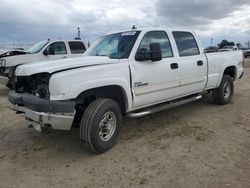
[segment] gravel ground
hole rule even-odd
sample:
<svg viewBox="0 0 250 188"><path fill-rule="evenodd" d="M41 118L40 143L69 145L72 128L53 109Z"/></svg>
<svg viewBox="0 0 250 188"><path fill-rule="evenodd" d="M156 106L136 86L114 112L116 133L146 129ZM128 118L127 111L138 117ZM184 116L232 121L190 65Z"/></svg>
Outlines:
<svg viewBox="0 0 250 188"><path fill-rule="evenodd" d="M210 95L205 95L203 100L139 119L124 119L124 126L116 146L106 153L99 155L94 155L83 150L79 141L78 128L71 131L54 131L47 135L43 135L28 127L23 115L17 115L8 108L7 95L8 89L1 87L0 91L0 188L19 187L23 188L46 187L123 187L177 187L204 188L209 187L213 188L228 187L237 188L250 187L250 75L250 60L245 70L245 75L243 79L235 83L235 95L231 104L224 106L213 105Z"/></svg>

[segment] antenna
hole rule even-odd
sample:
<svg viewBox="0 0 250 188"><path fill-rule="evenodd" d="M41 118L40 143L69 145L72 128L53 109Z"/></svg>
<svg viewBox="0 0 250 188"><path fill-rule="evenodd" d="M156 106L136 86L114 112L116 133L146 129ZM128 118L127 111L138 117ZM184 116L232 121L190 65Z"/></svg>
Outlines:
<svg viewBox="0 0 250 188"><path fill-rule="evenodd" d="M80 38L80 27L77 28L78 32L78 38Z"/></svg>

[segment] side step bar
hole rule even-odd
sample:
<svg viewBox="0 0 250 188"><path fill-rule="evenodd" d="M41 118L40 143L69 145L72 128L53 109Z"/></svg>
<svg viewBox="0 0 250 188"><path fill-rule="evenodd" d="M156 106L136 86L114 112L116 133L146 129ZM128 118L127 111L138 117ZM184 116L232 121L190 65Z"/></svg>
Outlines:
<svg viewBox="0 0 250 188"><path fill-rule="evenodd" d="M163 104L162 105L158 105L154 107L150 107L145 109L141 111L137 111L128 113L128 117L133 118L137 118L149 115L160 111L169 109L175 107L192 102L202 99L202 95L197 95L181 100L172 102Z"/></svg>

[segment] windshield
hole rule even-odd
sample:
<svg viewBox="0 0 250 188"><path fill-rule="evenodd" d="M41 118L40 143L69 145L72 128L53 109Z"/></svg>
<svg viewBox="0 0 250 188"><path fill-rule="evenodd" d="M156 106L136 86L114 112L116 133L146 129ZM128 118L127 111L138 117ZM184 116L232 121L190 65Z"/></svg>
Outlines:
<svg viewBox="0 0 250 188"><path fill-rule="evenodd" d="M125 32L113 34L102 37L91 47L86 51L85 55L90 56L106 56L110 58L117 59L119 59L128 58L130 53L137 38L140 32L138 31L127 31L129 32Z"/></svg>
<svg viewBox="0 0 250 188"><path fill-rule="evenodd" d="M47 44L48 44L49 41L42 41L38 43L37 43L30 48L27 52L29 53L33 53L31 54L36 53L37 53Z"/></svg>

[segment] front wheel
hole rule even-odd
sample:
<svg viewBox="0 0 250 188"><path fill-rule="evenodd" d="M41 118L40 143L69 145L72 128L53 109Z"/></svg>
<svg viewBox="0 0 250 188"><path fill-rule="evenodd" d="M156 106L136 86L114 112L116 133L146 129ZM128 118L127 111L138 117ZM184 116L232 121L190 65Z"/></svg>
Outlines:
<svg viewBox="0 0 250 188"><path fill-rule="evenodd" d="M104 99L98 99L92 102L87 108L84 113L80 126L80 138L84 145L91 151L97 153L102 153L106 151L112 147L115 143L122 125L122 117L120 108L116 101L111 99L107 99L103 98Z"/></svg>
<svg viewBox="0 0 250 188"><path fill-rule="evenodd" d="M228 75L224 75L220 84L219 87L213 90L213 96L214 102L218 104L223 105L230 103L234 93L234 86L233 79Z"/></svg>

